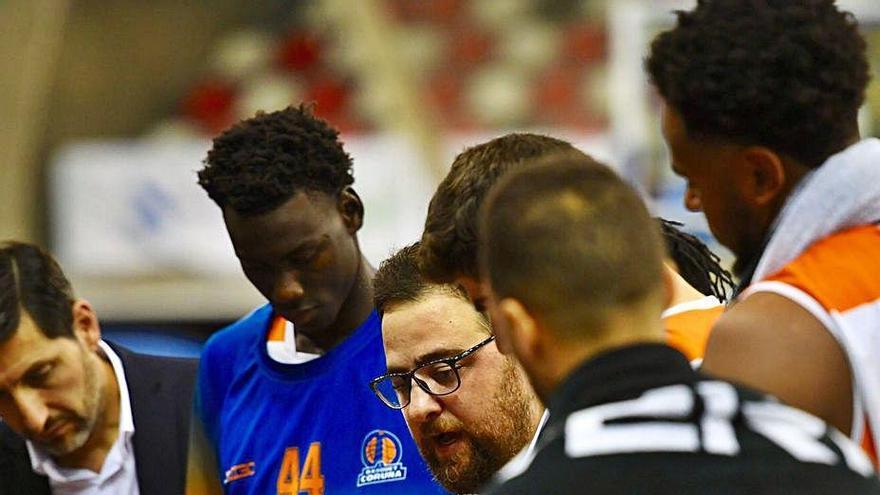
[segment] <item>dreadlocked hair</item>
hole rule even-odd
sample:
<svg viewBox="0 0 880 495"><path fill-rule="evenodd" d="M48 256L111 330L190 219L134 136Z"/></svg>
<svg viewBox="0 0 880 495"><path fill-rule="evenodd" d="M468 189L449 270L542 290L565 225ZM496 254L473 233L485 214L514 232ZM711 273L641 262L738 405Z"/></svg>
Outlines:
<svg viewBox="0 0 880 495"><path fill-rule="evenodd" d="M198 182L220 208L230 207L239 214L255 215L272 211L290 199L299 191L335 194L353 183L352 162L338 138L338 131L312 114L310 108L301 105L270 113L259 112L252 118L240 122L216 137L204 163L204 168L198 172Z"/></svg>
<svg viewBox="0 0 880 495"><path fill-rule="evenodd" d="M722 302L727 302L735 284L730 273L721 266L719 256L712 252L707 246L694 236L686 233L679 229L684 224L677 222L658 218L669 257L676 263L680 275L694 288L705 295L713 295Z"/></svg>

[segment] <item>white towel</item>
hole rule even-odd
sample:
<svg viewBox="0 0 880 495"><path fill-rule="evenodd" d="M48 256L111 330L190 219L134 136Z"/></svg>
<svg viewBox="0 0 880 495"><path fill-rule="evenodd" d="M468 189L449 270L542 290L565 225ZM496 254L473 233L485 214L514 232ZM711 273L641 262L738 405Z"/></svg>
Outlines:
<svg viewBox="0 0 880 495"><path fill-rule="evenodd" d="M804 184L789 198L776 221L771 238L760 259L752 279L756 282L776 273L814 243L832 234L848 228L880 221L880 140L872 137L861 141L832 156L806 179Z"/></svg>

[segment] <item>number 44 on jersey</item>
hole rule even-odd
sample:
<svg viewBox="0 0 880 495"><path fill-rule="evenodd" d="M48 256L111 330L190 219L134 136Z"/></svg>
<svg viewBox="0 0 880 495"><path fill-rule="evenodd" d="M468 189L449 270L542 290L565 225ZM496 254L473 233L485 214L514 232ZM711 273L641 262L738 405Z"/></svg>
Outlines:
<svg viewBox="0 0 880 495"><path fill-rule="evenodd" d="M324 495L324 477L321 471L321 442L311 442L301 469L300 465L300 455L298 447L289 447L285 451L277 481L277 495L299 495L303 493L310 495Z"/></svg>

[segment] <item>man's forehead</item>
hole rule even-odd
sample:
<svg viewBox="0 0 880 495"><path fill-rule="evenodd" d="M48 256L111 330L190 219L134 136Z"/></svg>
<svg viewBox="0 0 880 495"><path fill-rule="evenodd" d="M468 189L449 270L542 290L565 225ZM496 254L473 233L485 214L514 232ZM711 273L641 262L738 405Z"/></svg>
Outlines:
<svg viewBox="0 0 880 495"><path fill-rule="evenodd" d="M4 388L9 382L17 381L20 376L28 371L34 364L50 358L63 337L52 339L48 338L38 329L33 321L23 312L18 328L9 339L0 344L0 388Z"/></svg>
<svg viewBox="0 0 880 495"><path fill-rule="evenodd" d="M679 113L671 106L664 102L661 106L661 132L668 143L685 134L684 123Z"/></svg>
<svg viewBox="0 0 880 495"><path fill-rule="evenodd" d="M455 283L462 287L466 292L468 297L472 303L476 303L480 302L488 297L488 287L478 278L468 275L458 275L455 279Z"/></svg>
<svg viewBox="0 0 880 495"><path fill-rule="evenodd" d="M481 328L477 319L477 314L468 301L458 296L443 294L433 294L418 301L401 305L385 313L382 324L384 341L389 360L412 362L423 356L440 352L462 350L472 346L481 336L485 338L485 331Z"/></svg>
<svg viewBox="0 0 880 495"><path fill-rule="evenodd" d="M237 255L252 257L280 257L316 247L330 237L330 227L325 216L315 217L300 216L287 218L278 217L274 219L258 219L244 220L240 223L231 222L227 219L227 227Z"/></svg>
<svg viewBox="0 0 880 495"><path fill-rule="evenodd" d="M256 235L249 237L247 241L234 243L235 253L239 258L269 260L278 260L287 257L309 254L325 245L330 241L330 235L326 233L320 233L312 232L302 236L295 235L292 231L287 231L289 235L263 236Z"/></svg>
<svg viewBox="0 0 880 495"><path fill-rule="evenodd" d="M223 215L228 227L241 229L253 227L281 227L311 230L320 226L328 216L338 213L336 205L337 201L335 197L325 193L300 191L276 207L268 211L253 214L247 213L240 213L230 206L226 206L223 210Z"/></svg>

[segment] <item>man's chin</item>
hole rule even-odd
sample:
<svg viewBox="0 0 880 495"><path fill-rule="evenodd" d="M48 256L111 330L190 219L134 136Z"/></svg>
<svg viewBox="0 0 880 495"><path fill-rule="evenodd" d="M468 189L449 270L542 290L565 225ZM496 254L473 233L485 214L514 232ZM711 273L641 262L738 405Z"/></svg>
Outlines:
<svg viewBox="0 0 880 495"><path fill-rule="evenodd" d="M328 312L324 307L316 307L302 311L278 311L278 314L293 324L296 334L303 334L310 338L314 335L322 333L325 329L333 323L333 314Z"/></svg>
<svg viewBox="0 0 880 495"><path fill-rule="evenodd" d="M452 445L433 450L430 457L425 456L431 470L436 480L445 488L451 492L459 494L470 493L475 493L488 481L488 477L482 475L475 465L472 446L464 440L458 440Z"/></svg>
<svg viewBox="0 0 880 495"><path fill-rule="evenodd" d="M47 442L35 442L40 448L54 457L60 457L71 454L84 446L88 440L89 436L89 431L79 430L68 434L63 437L53 441Z"/></svg>

